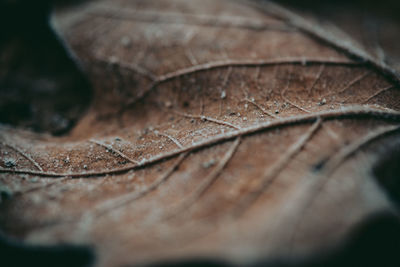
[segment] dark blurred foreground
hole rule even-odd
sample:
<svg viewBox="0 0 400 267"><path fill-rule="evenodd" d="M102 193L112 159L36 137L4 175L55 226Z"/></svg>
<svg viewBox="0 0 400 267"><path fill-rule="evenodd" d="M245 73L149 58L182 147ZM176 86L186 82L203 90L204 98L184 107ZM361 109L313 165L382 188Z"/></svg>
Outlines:
<svg viewBox="0 0 400 267"><path fill-rule="evenodd" d="M65 134L74 124L88 105L91 97L91 92L87 82L69 57L61 44L48 25L48 16L50 8L50 2L44 1L2 1L0 7L0 123L14 125L40 132L49 132L55 135Z"/></svg>

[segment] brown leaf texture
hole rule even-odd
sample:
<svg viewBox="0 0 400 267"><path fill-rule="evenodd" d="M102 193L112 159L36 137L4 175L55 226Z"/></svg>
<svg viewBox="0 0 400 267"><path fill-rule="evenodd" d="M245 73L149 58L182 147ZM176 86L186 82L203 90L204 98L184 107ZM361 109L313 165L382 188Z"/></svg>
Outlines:
<svg viewBox="0 0 400 267"><path fill-rule="evenodd" d="M314 3L311 1L299 3L291 0L287 0L286 4L298 14L302 14L294 23L308 24L305 28L312 31L321 33L319 35L323 40L328 40L345 49L351 50L356 54L363 55L364 58L368 58L378 65L399 77L400 65L400 49L396 46L398 27L400 21L397 15L400 9L400 6L396 2L389 0L379 5L372 1L359 1L323 2ZM304 22L301 17L306 17L314 22ZM349 39L349 35L353 40L343 44L343 40ZM326 36L326 32L330 33Z"/></svg>
<svg viewBox="0 0 400 267"><path fill-rule="evenodd" d="M394 69L370 57L366 50L340 47L352 41L342 38L340 44L330 42L330 33L307 28L306 20L274 4L239 1L187 1L179 0L157 1L87 1L58 11L52 17L53 27L90 79L94 89L94 99L89 110L68 135L57 137L1 126L0 184L12 193L12 198L1 203L0 223L3 231L32 243L49 244L62 243L91 244L97 249L97 266L116 266L179 259L209 257L236 263L245 263L266 259L302 257L339 246L356 225L377 212L394 211L394 206L372 175L372 167L399 137L400 117L400 91Z"/></svg>

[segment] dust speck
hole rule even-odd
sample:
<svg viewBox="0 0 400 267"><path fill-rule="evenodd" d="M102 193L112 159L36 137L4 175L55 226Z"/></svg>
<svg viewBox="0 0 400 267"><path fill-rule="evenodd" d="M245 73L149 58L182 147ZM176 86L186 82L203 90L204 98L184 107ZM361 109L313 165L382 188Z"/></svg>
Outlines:
<svg viewBox="0 0 400 267"><path fill-rule="evenodd" d="M131 46L131 40L128 36L124 36L121 38L121 42L122 46L126 47L126 48Z"/></svg>
<svg viewBox="0 0 400 267"><path fill-rule="evenodd" d="M320 106L325 105L327 101L324 97L318 104Z"/></svg>
<svg viewBox="0 0 400 267"><path fill-rule="evenodd" d="M225 99L226 97L226 92L224 89L221 93L221 97L220 95L221 99Z"/></svg>
<svg viewBox="0 0 400 267"><path fill-rule="evenodd" d="M210 160L206 162L203 162L202 165L203 168L207 169L211 167L216 164L216 161L213 159Z"/></svg>
<svg viewBox="0 0 400 267"><path fill-rule="evenodd" d="M16 165L16 160L14 158L8 157L6 159L5 157L3 161L5 166L9 168L15 167L17 164Z"/></svg>

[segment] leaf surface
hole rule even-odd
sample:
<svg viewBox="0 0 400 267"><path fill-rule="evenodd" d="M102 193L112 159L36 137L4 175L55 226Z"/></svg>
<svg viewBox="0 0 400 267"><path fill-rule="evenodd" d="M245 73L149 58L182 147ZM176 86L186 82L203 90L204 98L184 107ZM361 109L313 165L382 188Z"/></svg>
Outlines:
<svg viewBox="0 0 400 267"><path fill-rule="evenodd" d="M29 242L49 244L64 242L95 245L100 266L148 263L181 258L208 257L240 263L308 255L340 245L356 225L377 212L394 211L394 206L374 179L373 169L383 154L399 143L400 93L395 71L378 63L363 49L348 50L319 36L305 25L307 21L274 4L239 1L102 1L98 0L57 10L52 19L53 26L89 78L94 88L94 100L88 112L67 137L53 137L5 127L1 127L1 184L13 193L13 197L1 204L0 223L7 233L23 238Z"/></svg>

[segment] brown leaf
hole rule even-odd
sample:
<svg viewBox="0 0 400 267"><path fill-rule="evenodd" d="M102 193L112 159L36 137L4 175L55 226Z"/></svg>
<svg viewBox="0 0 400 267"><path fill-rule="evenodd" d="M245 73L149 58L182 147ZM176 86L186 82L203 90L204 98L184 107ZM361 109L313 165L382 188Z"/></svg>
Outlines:
<svg viewBox="0 0 400 267"><path fill-rule="evenodd" d="M324 31L335 32L339 37L344 35L353 37L352 42L355 46L364 51L374 61L399 77L400 67L400 50L396 44L398 41L398 29L400 22L398 15L397 15L400 10L400 6L398 2L390 0L383 0L379 6L373 1L364 1L360 0L350 1L333 1L329 2L323 1L318 2L308 1L299 2L288 0L282 0L298 13L300 13L318 22L319 27ZM337 38L337 44L343 38Z"/></svg>
<svg viewBox="0 0 400 267"><path fill-rule="evenodd" d="M265 259L302 257L339 246L357 225L375 213L395 210L394 205L378 185L372 172L383 154L388 152L399 139L400 95L395 70L370 56L364 49L352 47L350 39L337 39L301 17L274 4L239 1L92 1L57 10L52 19L53 26L91 80L95 97L88 112L68 136L58 138L7 127L1 128L1 183L15 196L1 204L0 222L4 230L29 242L48 244L66 242L95 245L99 266L116 266L197 257L209 257L239 263L254 262Z"/></svg>

